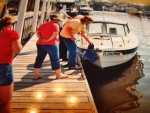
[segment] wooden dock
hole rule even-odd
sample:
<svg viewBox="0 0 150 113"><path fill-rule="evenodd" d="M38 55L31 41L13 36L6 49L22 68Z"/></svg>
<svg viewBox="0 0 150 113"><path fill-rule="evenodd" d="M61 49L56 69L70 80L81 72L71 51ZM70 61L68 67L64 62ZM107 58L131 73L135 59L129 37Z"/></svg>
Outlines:
<svg viewBox="0 0 150 113"><path fill-rule="evenodd" d="M33 66L36 56L36 42L37 38L35 34L33 36L23 48L20 54L15 58L13 62L14 76L15 81L14 86L14 90L12 102L12 109L13 113L97 113L97 109L96 109L94 101L89 88L88 83L84 74L84 71L71 70L63 69L63 72L69 75L69 78L63 79L55 79L55 75L54 71L51 70L51 67L48 55L44 61L43 66L41 69L41 75L45 76L41 79L36 80L32 80L34 74L33 70L34 70ZM61 64L62 64L66 62L61 62Z"/></svg>

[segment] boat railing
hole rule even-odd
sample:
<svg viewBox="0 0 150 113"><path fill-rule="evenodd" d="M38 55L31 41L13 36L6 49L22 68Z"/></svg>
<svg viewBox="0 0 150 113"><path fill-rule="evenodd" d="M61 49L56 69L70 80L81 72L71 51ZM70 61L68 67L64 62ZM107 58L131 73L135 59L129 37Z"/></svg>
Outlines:
<svg viewBox="0 0 150 113"><path fill-rule="evenodd" d="M118 34L117 35L115 34L108 34L94 33L90 33L92 34L88 34L88 36L93 36L92 40L93 39L100 39L102 43L102 40L111 40L112 46L113 47L114 47L114 43L113 38L117 37L121 37L122 41L125 47L125 42L123 36L122 36ZM94 36L95 36L95 37L94 38Z"/></svg>

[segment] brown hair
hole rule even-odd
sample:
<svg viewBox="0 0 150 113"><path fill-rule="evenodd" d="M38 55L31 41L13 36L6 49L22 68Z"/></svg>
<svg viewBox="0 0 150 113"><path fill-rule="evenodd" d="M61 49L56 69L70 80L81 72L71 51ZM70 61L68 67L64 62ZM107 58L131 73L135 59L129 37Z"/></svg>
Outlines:
<svg viewBox="0 0 150 113"><path fill-rule="evenodd" d="M50 19L53 20L56 18L58 18L58 15L54 14L52 14L51 16L50 14Z"/></svg>
<svg viewBox="0 0 150 113"><path fill-rule="evenodd" d="M89 16L85 16L80 19L82 23L83 22L89 22L89 23L93 22L93 19Z"/></svg>
<svg viewBox="0 0 150 113"><path fill-rule="evenodd" d="M2 29L6 26L14 23L14 21L15 21L13 16L9 15L5 15L7 16L3 16L0 20L0 33Z"/></svg>

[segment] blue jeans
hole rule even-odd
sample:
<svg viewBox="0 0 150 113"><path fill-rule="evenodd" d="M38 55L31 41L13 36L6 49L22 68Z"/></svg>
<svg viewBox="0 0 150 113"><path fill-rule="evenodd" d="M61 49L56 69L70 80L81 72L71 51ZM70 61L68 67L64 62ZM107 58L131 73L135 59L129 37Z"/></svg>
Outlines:
<svg viewBox="0 0 150 113"><path fill-rule="evenodd" d="M13 73L12 65L10 64L0 64L0 86L5 86L9 85L14 82Z"/></svg>
<svg viewBox="0 0 150 113"><path fill-rule="evenodd" d="M75 41L73 41L69 38L67 38L61 37L65 44L66 44L69 54L68 60L69 64L69 68L74 67L76 66L76 62L77 52L77 46Z"/></svg>
<svg viewBox="0 0 150 113"><path fill-rule="evenodd" d="M56 70L60 68L59 54L59 50L58 45L38 45L37 43L37 55L36 60L34 64L34 68L41 68L43 62L47 54L49 55L52 67L52 70Z"/></svg>

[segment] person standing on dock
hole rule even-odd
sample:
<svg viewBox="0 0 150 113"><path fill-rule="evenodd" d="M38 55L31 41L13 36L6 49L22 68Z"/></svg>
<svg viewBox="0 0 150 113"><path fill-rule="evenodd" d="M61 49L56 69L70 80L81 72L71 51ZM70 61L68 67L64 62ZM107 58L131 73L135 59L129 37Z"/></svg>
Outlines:
<svg viewBox="0 0 150 113"><path fill-rule="evenodd" d="M89 16L81 16L83 17L79 17L71 20L66 23L63 28L60 34L62 39L66 45L69 52L68 65L68 69L81 69L81 67L80 66L76 66L76 62L77 50L77 46L75 40L77 39L73 36L76 34L80 33L80 34L89 44L93 44L92 43L88 38L86 32L86 25L91 23L92 21L93 23L93 19Z"/></svg>
<svg viewBox="0 0 150 113"><path fill-rule="evenodd" d="M55 5L56 9L53 13L52 11L52 14L57 14L59 18L63 19L64 20L59 22L60 30L61 31L63 27L63 23L65 22L65 19L69 19L73 18L71 17L62 9L64 7L60 4L57 4ZM59 36L60 42L59 43L59 47L60 59L62 59L62 61L68 61L67 54L67 48L63 41L62 40L61 36Z"/></svg>
<svg viewBox="0 0 150 113"><path fill-rule="evenodd" d="M54 70L56 74L56 79L65 78L69 77L68 76L63 74L64 73L61 73L59 57L59 50L58 46L59 36L59 27L58 23L61 21L61 17L60 19L57 15L51 15L50 18L51 21L45 23L39 26L39 27L36 33L38 38L38 40L36 44L37 46L37 55L34 65L34 75L33 80L34 80L38 79L42 77L43 76L38 73L40 73L40 69L45 58L47 54L49 55L52 67L52 70Z"/></svg>
<svg viewBox="0 0 150 113"><path fill-rule="evenodd" d="M22 48L22 46L19 39L19 35L15 30L11 30L10 28L14 22L14 20L13 16L7 15L0 19L0 113L11 113L11 101L13 92L14 80L13 75L12 62L15 54L20 52Z"/></svg>

